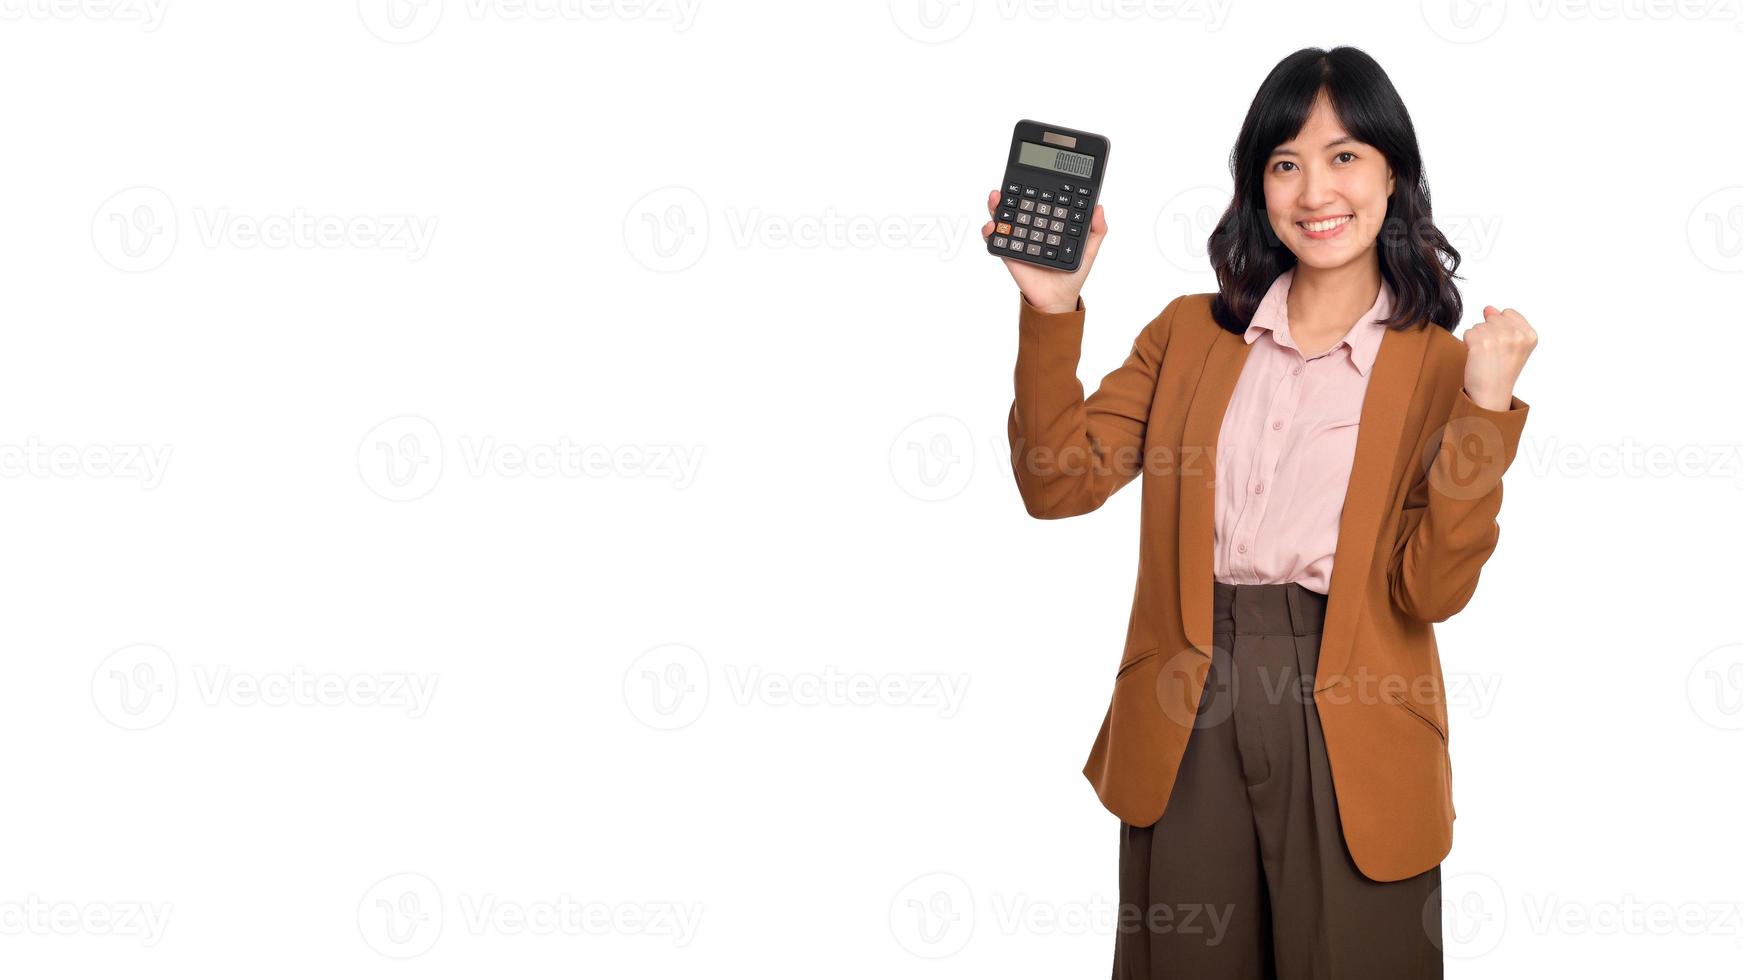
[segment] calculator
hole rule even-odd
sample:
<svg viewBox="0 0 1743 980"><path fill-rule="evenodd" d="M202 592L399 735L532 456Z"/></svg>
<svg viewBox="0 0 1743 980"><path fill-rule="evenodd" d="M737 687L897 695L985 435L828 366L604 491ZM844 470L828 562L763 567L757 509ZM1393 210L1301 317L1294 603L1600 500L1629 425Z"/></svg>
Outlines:
<svg viewBox="0 0 1743 980"><path fill-rule="evenodd" d="M986 238L989 253L1063 271L1075 271L1080 267L1082 249L1106 167L1110 141L1099 135L1022 119L1014 128L999 204L994 213L994 231Z"/></svg>

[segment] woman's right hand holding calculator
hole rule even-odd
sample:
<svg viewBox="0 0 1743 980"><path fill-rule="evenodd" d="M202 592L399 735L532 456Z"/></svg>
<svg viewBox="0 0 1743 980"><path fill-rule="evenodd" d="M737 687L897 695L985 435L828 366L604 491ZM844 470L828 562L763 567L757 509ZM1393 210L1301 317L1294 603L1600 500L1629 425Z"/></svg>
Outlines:
<svg viewBox="0 0 1743 980"><path fill-rule="evenodd" d="M1006 258L1002 260L1027 301L1043 313L1075 312L1083 284L1091 268L1107 229L1102 205L1096 203L1084 242L1080 265L1075 271L1053 270L1037 264ZM990 192L987 201L989 215L996 215L1001 202L1000 190ZM990 220L982 228L983 240L992 235L997 222Z"/></svg>

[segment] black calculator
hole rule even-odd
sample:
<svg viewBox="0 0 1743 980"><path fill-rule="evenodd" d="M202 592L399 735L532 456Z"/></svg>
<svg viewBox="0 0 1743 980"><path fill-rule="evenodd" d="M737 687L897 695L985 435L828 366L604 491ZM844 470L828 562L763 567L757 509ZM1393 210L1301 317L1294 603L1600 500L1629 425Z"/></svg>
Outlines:
<svg viewBox="0 0 1743 980"><path fill-rule="evenodd" d="M1023 119L1015 125L993 231L986 239L989 253L1063 271L1074 271L1080 267L1082 248L1099 194L1109 151L1109 140L1098 135Z"/></svg>

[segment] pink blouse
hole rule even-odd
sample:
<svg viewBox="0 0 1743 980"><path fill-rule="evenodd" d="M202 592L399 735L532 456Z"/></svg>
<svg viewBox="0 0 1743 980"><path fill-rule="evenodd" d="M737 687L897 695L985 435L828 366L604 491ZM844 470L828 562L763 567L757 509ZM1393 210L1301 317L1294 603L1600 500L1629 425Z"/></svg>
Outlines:
<svg viewBox="0 0 1743 980"><path fill-rule="evenodd" d="M1386 328L1376 322L1392 313L1393 294L1383 280L1375 303L1334 347L1305 358L1290 335L1286 304L1293 268L1274 279L1243 336L1251 348L1233 393L1220 431L1216 464L1214 551L1216 581L1234 584L1298 583L1316 592L1329 593L1333 560L1367 381Z"/></svg>

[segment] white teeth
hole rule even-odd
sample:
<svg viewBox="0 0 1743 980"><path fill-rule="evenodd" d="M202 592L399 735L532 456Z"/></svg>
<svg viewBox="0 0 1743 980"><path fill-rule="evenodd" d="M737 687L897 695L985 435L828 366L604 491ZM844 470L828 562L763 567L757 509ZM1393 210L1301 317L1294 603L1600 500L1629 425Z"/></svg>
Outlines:
<svg viewBox="0 0 1743 980"><path fill-rule="evenodd" d="M1347 215L1339 218L1318 222L1305 222L1300 225L1307 230L1315 232L1320 232L1333 229L1346 223L1350 220L1351 216Z"/></svg>

